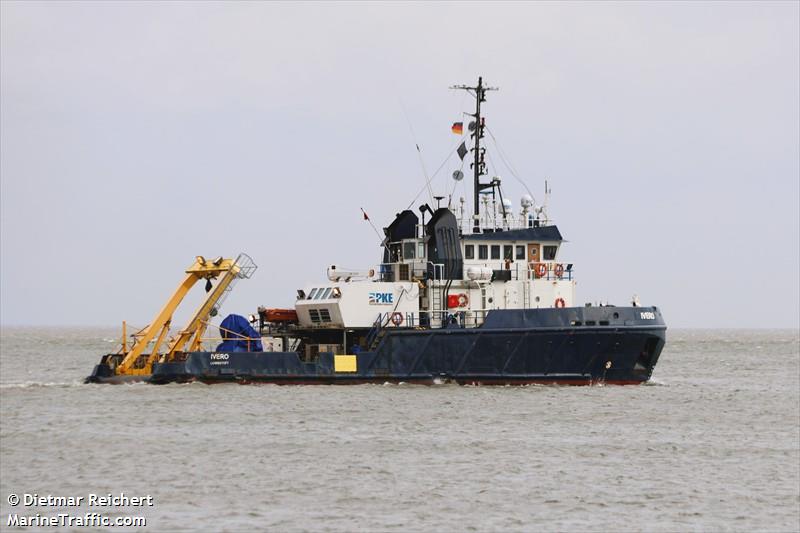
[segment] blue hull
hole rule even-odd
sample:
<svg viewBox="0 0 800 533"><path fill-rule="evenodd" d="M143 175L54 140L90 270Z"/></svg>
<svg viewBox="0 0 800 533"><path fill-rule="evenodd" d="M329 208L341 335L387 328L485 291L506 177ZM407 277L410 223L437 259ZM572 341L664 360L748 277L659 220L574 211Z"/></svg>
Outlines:
<svg viewBox="0 0 800 533"><path fill-rule="evenodd" d="M297 352L189 352L184 361L156 364L148 380L152 383L193 382L217 383L222 382L291 384L432 383L489 384L516 385L536 383L578 384L582 385L603 382L613 384L638 384L649 380L665 343L666 326L659 310L653 307L591 307L563 309L498 310L489 313L484 324L480 328L410 329L389 328L374 351L357 352L355 370L337 371L333 353L322 352L312 361L304 361Z"/></svg>

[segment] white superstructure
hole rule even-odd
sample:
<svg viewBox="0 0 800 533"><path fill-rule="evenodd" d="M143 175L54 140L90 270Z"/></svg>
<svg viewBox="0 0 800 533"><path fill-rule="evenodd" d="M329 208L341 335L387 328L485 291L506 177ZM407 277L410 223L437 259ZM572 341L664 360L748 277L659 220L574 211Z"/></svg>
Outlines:
<svg viewBox="0 0 800 533"><path fill-rule="evenodd" d="M545 181L544 203L537 206L531 194L520 197L520 212L513 213L513 203L503 195L500 178L496 176L486 181L487 169L483 141L486 125L480 109L487 92L497 89L485 86L480 77L476 86L453 86L476 97L476 109L465 131L461 122L453 124L453 132L465 136L456 152L463 163L467 153L472 152L471 168L474 182L472 211L467 210L464 197L446 207L438 207L444 196L432 197L438 202L436 211L426 204L419 207L422 221L409 209L397 214L393 222L384 229L383 260L375 269L352 271L331 266L328 270L328 281L299 289L295 307L299 326L309 328L319 327L360 328L375 326L400 328L481 327L489 311L501 310L575 307L575 284L573 264L563 259L560 252L563 239L557 227L551 224L547 210L549 190ZM452 177L457 181L464 180L464 172L455 170Z"/></svg>
<svg viewBox="0 0 800 533"><path fill-rule="evenodd" d="M379 321L390 327L438 327L449 324L465 327L480 326L488 311L500 309L571 307L575 305L575 281L573 264L561 258L560 249L563 241L556 226L542 226L530 218L528 227L486 228L479 232L458 235L460 275L457 279L448 279L445 270L446 265L428 256L432 238L423 224L415 224L412 237L391 241L392 229L387 227L383 262L374 269L361 272L346 272L333 266L328 269L329 281L305 287L299 291L295 307L300 325L308 327L368 327ZM406 210L407 217L417 217Z"/></svg>

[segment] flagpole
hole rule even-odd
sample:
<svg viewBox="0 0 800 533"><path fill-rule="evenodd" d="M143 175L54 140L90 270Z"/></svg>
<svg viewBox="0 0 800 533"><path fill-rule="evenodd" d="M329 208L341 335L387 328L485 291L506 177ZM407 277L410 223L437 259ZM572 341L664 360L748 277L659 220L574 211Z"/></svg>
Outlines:
<svg viewBox="0 0 800 533"><path fill-rule="evenodd" d="M389 254L391 260L391 252L388 246L384 241L384 238L381 237L380 233L374 225L373 223L366 213L363 208L360 208L364 218L364 220L368 221L370 225L373 229L380 240L382 245L386 250Z"/></svg>

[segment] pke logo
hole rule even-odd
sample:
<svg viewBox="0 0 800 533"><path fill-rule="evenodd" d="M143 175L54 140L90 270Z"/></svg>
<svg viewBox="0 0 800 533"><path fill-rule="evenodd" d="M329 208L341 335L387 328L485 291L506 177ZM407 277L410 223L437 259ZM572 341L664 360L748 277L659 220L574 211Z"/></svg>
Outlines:
<svg viewBox="0 0 800 533"><path fill-rule="evenodd" d="M389 292L371 292L368 294L369 300L369 304L374 305L389 305L393 304L393 293Z"/></svg>

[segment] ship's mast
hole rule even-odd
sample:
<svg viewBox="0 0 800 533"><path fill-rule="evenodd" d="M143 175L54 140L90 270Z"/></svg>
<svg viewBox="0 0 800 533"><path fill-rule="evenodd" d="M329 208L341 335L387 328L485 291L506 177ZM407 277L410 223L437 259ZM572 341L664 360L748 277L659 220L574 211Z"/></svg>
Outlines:
<svg viewBox="0 0 800 533"><path fill-rule="evenodd" d="M475 118L474 127L469 127L472 131L471 135L474 139L474 146L472 150L474 153L474 160L471 164L474 174L474 210L473 233L478 233L480 228L479 192L485 189L491 188L496 184L492 183L481 183L480 176L486 174L485 153L486 149L480 147L480 141L484 136L484 130L485 126L484 121L481 116L481 103L486 101L485 95L486 91L495 90L499 88L483 86L482 77L479 77L478 84L474 87L463 85L452 86L451 89L458 89L465 90L474 96L476 100L476 110L473 116Z"/></svg>

